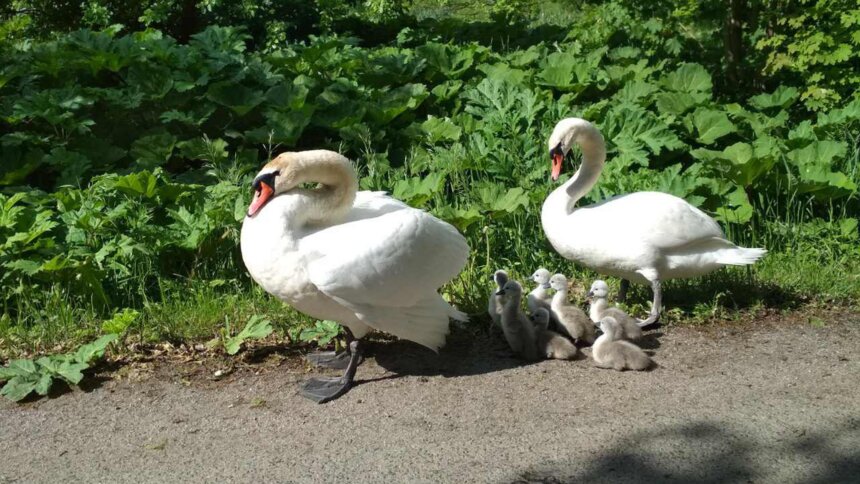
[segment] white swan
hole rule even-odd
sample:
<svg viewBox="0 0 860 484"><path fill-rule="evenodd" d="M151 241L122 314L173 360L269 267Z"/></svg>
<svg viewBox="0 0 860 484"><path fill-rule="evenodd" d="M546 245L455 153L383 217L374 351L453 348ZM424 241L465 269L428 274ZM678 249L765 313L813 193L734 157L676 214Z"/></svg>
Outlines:
<svg viewBox="0 0 860 484"><path fill-rule="evenodd" d="M348 365L341 378L312 379L303 386L303 394L320 403L344 394L351 385L361 352L359 339L375 328L436 350L444 345L450 318L467 321L466 315L452 308L436 290L457 275L466 263L469 248L463 236L452 226L380 192L358 191L355 172L349 160L333 151L315 150L281 154L264 166L253 182L255 194L242 227L241 250L244 262L253 279L266 290L311 317L337 321L346 327L349 344ZM305 188L302 184L317 184L316 189Z"/></svg>
<svg viewBox="0 0 860 484"><path fill-rule="evenodd" d="M577 118L567 118L557 123L548 141L549 154L552 159L552 179L557 180L562 170L564 158L574 144L578 144L582 152L582 164L573 176L549 195L543 204L541 216L545 234L554 248L565 258L578 262L598 272L652 286L653 298L650 316L639 325L646 326L657 321L661 308L661 281L702 275L726 265L750 265L765 255L766 249L741 248L726 239L719 225L709 216L680 198L661 192L639 192L617 196L589 206L576 208L577 201L589 191L598 179L606 158L604 138L590 122Z"/></svg>

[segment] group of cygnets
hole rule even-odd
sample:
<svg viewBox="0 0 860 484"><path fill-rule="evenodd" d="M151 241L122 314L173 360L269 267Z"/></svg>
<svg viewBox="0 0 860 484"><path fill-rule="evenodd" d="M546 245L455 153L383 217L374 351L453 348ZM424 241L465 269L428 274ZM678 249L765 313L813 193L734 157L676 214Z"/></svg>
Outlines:
<svg viewBox="0 0 860 484"><path fill-rule="evenodd" d="M637 321L619 308L610 306L607 300L609 289L607 284L601 280L594 281L588 294L590 307L588 316L583 310L568 301L568 279L562 274L551 275L547 269L539 268L531 277L537 285L526 297L529 317L521 309L523 289L520 283L510 279L503 269L493 273L497 288L490 296L488 311L495 325L501 329L511 349L519 356L529 361L545 358L570 360L575 358L579 350L577 346L592 346L592 357L597 367L619 370L645 370L651 366L652 362L648 355L633 342L642 338L642 330ZM596 338L597 328L601 329L603 334ZM552 289L556 292L551 296L548 289Z"/></svg>

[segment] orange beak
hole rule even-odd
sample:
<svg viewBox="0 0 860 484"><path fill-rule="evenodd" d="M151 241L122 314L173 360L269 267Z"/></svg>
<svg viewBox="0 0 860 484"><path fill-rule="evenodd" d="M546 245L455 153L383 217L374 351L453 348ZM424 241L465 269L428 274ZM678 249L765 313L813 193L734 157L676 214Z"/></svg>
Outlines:
<svg viewBox="0 0 860 484"><path fill-rule="evenodd" d="M248 210L247 215L250 216L254 216L267 202L273 196L273 190L267 183L260 183L259 186L260 186L259 190L255 191L254 197Z"/></svg>
<svg viewBox="0 0 860 484"><path fill-rule="evenodd" d="M557 153L552 155L552 167L551 176L553 181L557 180L562 170L564 157L561 153Z"/></svg>

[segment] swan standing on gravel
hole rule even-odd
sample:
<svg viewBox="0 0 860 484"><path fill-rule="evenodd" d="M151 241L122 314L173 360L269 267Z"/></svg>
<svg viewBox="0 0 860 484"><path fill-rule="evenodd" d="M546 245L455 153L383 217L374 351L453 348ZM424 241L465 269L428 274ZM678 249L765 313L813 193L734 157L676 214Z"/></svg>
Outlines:
<svg viewBox="0 0 860 484"><path fill-rule="evenodd" d="M595 341L595 329L594 325L584 311L568 302L568 282L565 276L561 274L556 274L551 277L550 282L551 286L556 292L552 298L551 307L551 312L555 317L559 324L559 329L562 330L576 342L580 342L590 345Z"/></svg>
<svg viewBox="0 0 860 484"><path fill-rule="evenodd" d="M631 342L622 340L621 335L623 330L618 322L612 317L607 316L601 320L600 324L604 334L599 337L592 347L592 356L598 368L609 368L621 371L627 369L639 371L647 369L651 365L652 361L643 350Z"/></svg>
<svg viewBox="0 0 860 484"><path fill-rule="evenodd" d="M350 389L362 351L361 338L374 328L435 350L444 345L451 318L466 322L466 315L452 307L438 293L436 289L456 276L465 265L470 250L463 236L452 226L380 192L358 191L356 174L349 160L337 153L325 149L281 154L267 164L253 180L254 196L241 230L241 251L244 262L253 279L266 290L311 317L336 321L345 326L349 344L347 352L315 359L322 366L347 367L340 378L313 378L302 386L302 395L321 403L336 398ZM317 184L317 188L307 189L303 184Z"/></svg>
<svg viewBox="0 0 860 484"><path fill-rule="evenodd" d="M509 277L507 273L503 270L496 270L493 276L493 279L497 286L496 289L491 292L488 304L488 312L495 326L501 328L501 316L503 308L502 297L497 294L504 286L507 282Z"/></svg>
<svg viewBox="0 0 860 484"><path fill-rule="evenodd" d="M654 294L650 316L639 325L644 327L658 321L661 309L661 282L668 279L699 276L727 265L745 265L753 263L765 255L766 249L739 247L727 240L716 221L684 200L669 194L657 192L639 192L617 196L589 206L576 208L576 204L595 184L602 170L607 155L603 136L590 122L577 118L567 118L557 124L547 142L552 161L552 179L557 180L562 170L564 158L574 144L578 144L582 152L582 164L570 179L551 193L544 202L541 215L544 231L552 246L565 258L578 262L600 273L616 276L634 282L650 285Z"/></svg>
<svg viewBox="0 0 860 484"><path fill-rule="evenodd" d="M637 341L642 338L643 333L642 329L638 325L638 321L619 308L610 306L607 300L609 289L605 281L601 280L596 280L592 285L587 295L590 302L589 315L593 323L598 324L605 316L613 317L620 325L622 329L621 336L630 341Z"/></svg>

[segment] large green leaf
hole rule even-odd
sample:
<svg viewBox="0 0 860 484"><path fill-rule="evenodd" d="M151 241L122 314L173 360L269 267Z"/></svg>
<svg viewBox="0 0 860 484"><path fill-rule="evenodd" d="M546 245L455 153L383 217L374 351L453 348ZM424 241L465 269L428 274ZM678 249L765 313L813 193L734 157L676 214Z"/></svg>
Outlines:
<svg viewBox="0 0 860 484"><path fill-rule="evenodd" d="M156 194L157 179L153 174L148 171L142 171L140 172L131 174L117 178L113 186L118 190L128 195L139 197L150 198L154 197Z"/></svg>
<svg viewBox="0 0 860 484"><path fill-rule="evenodd" d="M725 112L703 108L699 108L691 115L693 124L698 134L697 140L705 144L711 144L719 138L735 131L736 127L728 118Z"/></svg>
<svg viewBox="0 0 860 484"><path fill-rule="evenodd" d="M265 95L261 90L249 88L242 85L229 82L220 82L210 85L206 96L211 100L219 104L226 106L240 116L243 116L249 112L265 100Z"/></svg>
<svg viewBox="0 0 860 484"><path fill-rule="evenodd" d="M27 379L20 377L15 377L7 382L0 391L0 395L1 395L14 402L20 401L32 392L36 390L40 383L40 379Z"/></svg>
<svg viewBox="0 0 860 484"><path fill-rule="evenodd" d="M224 344L226 352L231 355L237 354L243 342L249 339L261 339L266 337L273 332L270 320L254 314L249 320L241 332L234 337L229 337L225 338Z"/></svg>
<svg viewBox="0 0 860 484"><path fill-rule="evenodd" d="M110 334L102 336L96 340L88 344L82 345L75 353L74 358L76 362L80 363L89 364L94 360L102 357L107 347L110 343L115 342L118 338L118 334Z"/></svg>
<svg viewBox="0 0 860 484"><path fill-rule="evenodd" d="M799 96L798 90L793 87L779 86L773 93L754 96L749 99L749 104L760 110L774 107L787 108L795 102Z"/></svg>
<svg viewBox="0 0 860 484"><path fill-rule="evenodd" d="M701 93L673 92L661 92L655 96L656 105L659 111L665 114L680 115L705 101L707 97Z"/></svg>
<svg viewBox="0 0 860 484"><path fill-rule="evenodd" d="M137 167L141 169L152 169L164 165L170 158L176 145L177 141L176 137L168 133L161 133L140 138L133 143L131 147L130 153L137 163Z"/></svg>
<svg viewBox="0 0 860 484"><path fill-rule="evenodd" d="M675 91L689 93L699 92L702 93L709 93L712 89L712 83L711 76L703 66L693 63L686 63L681 65L678 69L665 75L661 80L661 85L668 89Z"/></svg>
<svg viewBox="0 0 860 484"><path fill-rule="evenodd" d="M847 143L829 140L813 141L804 148L793 150L786 155L795 164L801 184L797 189L801 192L811 192L824 199L835 198L849 195L857 191L857 185L846 174L833 170L833 162L837 159L845 156L847 149Z"/></svg>
<svg viewBox="0 0 860 484"><path fill-rule="evenodd" d="M444 118L430 117L421 124L421 129L427 135L429 143L436 143L443 140L452 141L458 140L462 132L461 128L454 123L450 119Z"/></svg>
<svg viewBox="0 0 860 484"><path fill-rule="evenodd" d="M371 114L375 121L381 124L386 124L407 110L413 110L419 106L429 95L424 84L407 84L381 94L372 105Z"/></svg>

